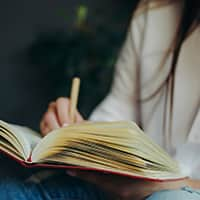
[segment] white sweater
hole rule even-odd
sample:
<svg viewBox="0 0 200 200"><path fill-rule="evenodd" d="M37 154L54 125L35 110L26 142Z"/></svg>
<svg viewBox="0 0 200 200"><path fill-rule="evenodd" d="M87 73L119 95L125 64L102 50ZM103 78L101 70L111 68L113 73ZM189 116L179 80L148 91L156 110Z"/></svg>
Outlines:
<svg viewBox="0 0 200 200"><path fill-rule="evenodd" d="M200 156L198 155L200 151L200 56L200 29L199 27L187 38L182 47L178 61L175 77L174 99L173 114L171 137L163 133L163 122L165 102L165 96L169 91L166 90L166 84L157 94L157 95L148 101L141 101L141 109L138 110L137 98L143 99L153 93L161 84L168 74L171 66L172 55L170 55L164 65L161 68L160 65L173 40L177 27L178 20L180 16L180 8L179 4L172 4L158 8L147 10L132 20L128 34L117 63L115 73L113 84L110 92L100 105L95 109L90 118L91 120L98 121L127 120L133 120L138 122L138 115L141 115L143 128L145 132L170 153L175 158L179 161L184 172L194 178L200 179ZM138 90L138 81L140 81L140 90Z"/></svg>

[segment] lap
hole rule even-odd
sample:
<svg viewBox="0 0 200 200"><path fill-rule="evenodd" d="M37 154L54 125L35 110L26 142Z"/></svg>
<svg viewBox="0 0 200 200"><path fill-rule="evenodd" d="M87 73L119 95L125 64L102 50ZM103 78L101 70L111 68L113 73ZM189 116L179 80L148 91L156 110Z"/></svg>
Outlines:
<svg viewBox="0 0 200 200"><path fill-rule="evenodd" d="M105 193L95 186L89 183L85 182L73 177L67 176L66 173L56 173L55 175L44 178L41 182L35 181L24 181L28 179L26 178L36 173L37 175L37 170L29 170L31 169L26 170L16 163L3 157L0 160L0 200L6 200L10 199L15 200L36 200L34 199L41 200L90 200L88 199L97 200L106 200L107 198Z"/></svg>
<svg viewBox="0 0 200 200"><path fill-rule="evenodd" d="M7 178L3 180L0 180L0 188L1 200L5 200L9 199L16 200L23 200L27 199L32 200L38 199L36 200L90 200L88 199L97 200L106 200L107 198L105 194L99 189L93 185L73 177L70 177L64 174L60 174L60 175L48 178L40 183L29 182L31 181L26 182L16 179Z"/></svg>
<svg viewBox="0 0 200 200"><path fill-rule="evenodd" d="M93 185L75 178L67 176L66 174L62 174L51 177L48 178L39 183L35 183L30 181L25 182L18 178L14 178L13 174L16 174L16 171L20 171L17 167L16 170L10 170L9 175L5 173L6 171L0 170L3 173L0 173L0 192L1 200L5 200L9 199L16 200L23 200L27 199L32 200L66 200L104 200L108 199L105 193ZM195 190L186 187L179 190L165 190L158 192L154 193L145 200L174 200L172 199L181 200L200 200L200 190Z"/></svg>

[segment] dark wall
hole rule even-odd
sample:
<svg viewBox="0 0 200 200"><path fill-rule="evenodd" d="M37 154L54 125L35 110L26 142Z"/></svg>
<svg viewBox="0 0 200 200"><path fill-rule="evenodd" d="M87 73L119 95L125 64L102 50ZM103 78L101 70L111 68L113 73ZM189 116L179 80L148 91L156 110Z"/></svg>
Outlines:
<svg viewBox="0 0 200 200"><path fill-rule="evenodd" d="M15 123L24 124L38 129L38 124L42 114L45 110L49 101L56 98L53 92L53 86L49 87L48 81L45 73L41 71L39 66L32 65L27 63L24 54L28 46L32 43L39 32L57 29L67 29L74 21L74 13L77 7L81 2L89 6L89 17L94 16L98 16L97 21L105 20L108 24L117 26L121 29L125 30L128 22L112 23L116 16L120 14L122 9L125 9L126 5L122 0L120 1L103 0L99 1L89 0L85 1L71 0L33 0L35 1L20 0L16 1L12 0L7 0L5 1L0 1L0 22L1 26L0 33L0 119L1 119ZM131 7L126 11L130 13Z"/></svg>

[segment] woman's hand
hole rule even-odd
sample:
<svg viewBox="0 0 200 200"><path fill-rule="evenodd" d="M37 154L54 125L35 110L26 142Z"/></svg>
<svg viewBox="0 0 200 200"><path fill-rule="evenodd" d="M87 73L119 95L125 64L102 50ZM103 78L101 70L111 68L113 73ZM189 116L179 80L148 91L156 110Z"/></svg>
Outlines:
<svg viewBox="0 0 200 200"><path fill-rule="evenodd" d="M54 129L64 126L71 123L71 120L69 116L70 102L71 101L67 98L61 97L55 101L50 103L46 112L42 118L40 125L41 132L44 137L49 132ZM79 123L83 121L83 119L79 112L77 110L76 115L76 122Z"/></svg>
<svg viewBox="0 0 200 200"><path fill-rule="evenodd" d="M162 190L170 189L168 190L178 189L185 186L188 186L188 179L186 179L175 181L171 181L159 182L136 179L135 180L131 178L114 175L91 172L87 172L74 170L69 170L71 171L67 171L67 174L77 177L92 183L96 185L110 194L112 199L118 199L129 200L138 199L136 200L144 199L149 196L153 193Z"/></svg>

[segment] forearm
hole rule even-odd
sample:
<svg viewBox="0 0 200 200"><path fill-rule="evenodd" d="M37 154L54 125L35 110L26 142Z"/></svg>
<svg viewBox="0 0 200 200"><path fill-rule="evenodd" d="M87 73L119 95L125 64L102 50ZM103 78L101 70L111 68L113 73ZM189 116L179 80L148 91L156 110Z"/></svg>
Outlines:
<svg viewBox="0 0 200 200"><path fill-rule="evenodd" d="M196 189L200 189L200 180L190 179L187 180L187 185L192 188Z"/></svg>
<svg viewBox="0 0 200 200"><path fill-rule="evenodd" d="M174 181L165 183L166 182L160 183L161 184L157 187L159 188L154 188L155 190L170 189L176 189L187 186L192 188L195 189L200 189L200 180L188 178L189 179L186 179L178 181Z"/></svg>

